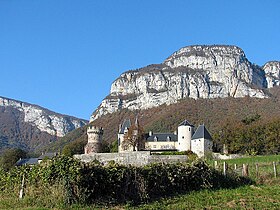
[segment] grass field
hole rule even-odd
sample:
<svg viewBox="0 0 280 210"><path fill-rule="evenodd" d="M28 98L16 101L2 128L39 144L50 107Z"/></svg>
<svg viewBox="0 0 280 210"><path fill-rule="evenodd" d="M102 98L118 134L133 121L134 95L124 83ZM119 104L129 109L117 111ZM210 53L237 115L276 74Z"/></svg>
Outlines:
<svg viewBox="0 0 280 210"><path fill-rule="evenodd" d="M262 182L275 176L274 172L273 163L274 161L276 164L276 174L279 178L280 176L280 155L270 155L266 156L253 156L234 159L226 160L218 160L218 168L219 170L223 170L223 162L227 163L230 170L233 170L240 175L242 174L242 165L244 164L248 164L249 168L249 177L258 182ZM214 161L212 160L208 163L213 166L214 166ZM235 170L235 166L236 164L237 170ZM258 174L257 172L258 169Z"/></svg>
<svg viewBox="0 0 280 210"><path fill-rule="evenodd" d="M229 164L243 164L243 163L247 164L264 163L272 163L273 161L278 162L280 162L280 155L268 155L266 156L250 156L241 158L226 160L218 160L219 163L226 162ZM211 161L212 163L213 165L213 161Z"/></svg>
<svg viewBox="0 0 280 210"><path fill-rule="evenodd" d="M131 207L130 209L280 209L280 186L278 182L278 185L270 186L271 185L252 186L248 186L242 187L235 189L225 189L221 190L213 191L204 190L199 192L192 192L192 193L167 199L162 199L158 201L145 205L141 205L136 208Z"/></svg>
<svg viewBox="0 0 280 210"><path fill-rule="evenodd" d="M95 205L87 206L79 205L65 206L60 203L55 203L46 206L46 203L42 202L33 203L34 199L14 200L6 198L4 202L3 199L0 203L0 209L103 209L107 208L112 209L280 209L280 179L275 179L273 184L256 186L254 185L242 187L234 189L226 189L213 191L205 190L197 192L192 192L184 195L180 195L169 198L164 198L145 205L135 206L124 205L114 206Z"/></svg>

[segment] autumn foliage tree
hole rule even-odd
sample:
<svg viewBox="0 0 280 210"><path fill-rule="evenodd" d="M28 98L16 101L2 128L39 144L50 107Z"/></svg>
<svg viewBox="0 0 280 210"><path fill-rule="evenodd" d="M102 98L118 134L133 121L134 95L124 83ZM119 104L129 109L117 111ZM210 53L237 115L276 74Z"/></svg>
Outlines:
<svg viewBox="0 0 280 210"><path fill-rule="evenodd" d="M124 139L121 146L125 150L132 151L136 151L143 150L145 147L144 129L140 126L137 120L136 119L136 123L132 125L124 135Z"/></svg>

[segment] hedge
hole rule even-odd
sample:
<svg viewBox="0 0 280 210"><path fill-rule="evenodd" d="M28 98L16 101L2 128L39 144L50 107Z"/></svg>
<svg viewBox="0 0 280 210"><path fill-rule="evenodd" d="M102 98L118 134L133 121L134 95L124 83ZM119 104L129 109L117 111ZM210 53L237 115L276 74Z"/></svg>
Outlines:
<svg viewBox="0 0 280 210"><path fill-rule="evenodd" d="M215 170L202 161L196 161L192 163L162 164L152 164L142 167L120 165L113 163L105 165L96 162L88 163L84 163L72 158L64 156L59 156L31 168L27 167L18 167L8 172L0 170L0 186L2 191L11 190L16 186L20 186L23 175L26 181L26 186L34 186L39 185L45 187L52 186L58 183L63 185L65 201L67 204L78 203L82 203L87 204L104 202L108 203L122 203L126 202L135 203L143 203L164 196L180 193L185 193L193 190L225 188L231 188L246 184L250 184L252 180L232 174L225 177L221 172Z"/></svg>

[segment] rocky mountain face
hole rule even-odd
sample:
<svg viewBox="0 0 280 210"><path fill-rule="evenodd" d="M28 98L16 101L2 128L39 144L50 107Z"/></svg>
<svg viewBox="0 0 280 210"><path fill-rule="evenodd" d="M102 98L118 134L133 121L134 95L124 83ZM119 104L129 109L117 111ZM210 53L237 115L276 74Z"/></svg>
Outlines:
<svg viewBox="0 0 280 210"><path fill-rule="evenodd" d="M218 98L233 97L235 98L249 96L249 97L264 98L268 97L264 90L279 85L280 77L280 62L268 62L262 67L253 64L247 59L243 50L235 46L213 45L209 46L203 45L191 46L182 48L166 59L162 64L150 65L140 69L128 71L122 74L112 83L110 94L105 98L97 109L92 115L90 121L92 121L105 114L115 112L122 109L127 109L131 110L152 108L164 104L173 104L184 98Z"/></svg>
<svg viewBox="0 0 280 210"><path fill-rule="evenodd" d="M270 88L275 86L279 86L280 82L279 80L280 76L280 62L278 61L270 61L272 62L268 62L263 66L263 70L264 70L266 75L267 87Z"/></svg>
<svg viewBox="0 0 280 210"><path fill-rule="evenodd" d="M32 150L37 149L60 137L62 137L69 132L88 123L86 122L88 121L68 116L59 114L35 105L30 104L19 101L6 98L0 96L0 150L7 147L17 147L22 148L28 150Z"/></svg>

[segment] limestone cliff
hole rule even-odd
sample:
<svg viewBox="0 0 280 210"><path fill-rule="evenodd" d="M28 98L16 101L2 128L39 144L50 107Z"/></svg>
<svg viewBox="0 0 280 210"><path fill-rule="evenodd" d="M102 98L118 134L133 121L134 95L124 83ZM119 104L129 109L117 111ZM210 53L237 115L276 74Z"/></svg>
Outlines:
<svg viewBox="0 0 280 210"><path fill-rule="evenodd" d="M279 77L280 79L280 62L278 61L269 61L271 62L267 62L263 67L264 71L265 71L267 83L267 87L270 88L275 86L279 86L280 82Z"/></svg>
<svg viewBox="0 0 280 210"><path fill-rule="evenodd" d="M57 137L61 137L73 130L86 124L87 122L86 120L82 120L77 118L59 114L38 106L23 102L11 99L0 97L0 150L7 147L18 147L23 149L30 150L36 149L45 145L52 141L55 141Z"/></svg>
<svg viewBox="0 0 280 210"><path fill-rule="evenodd" d="M268 97L263 90L279 84L279 62L269 62L262 68L253 64L247 59L243 50L236 46L214 45L209 46L203 45L191 46L182 48L170 56L161 64L151 65L140 69L128 71L124 73L112 83L110 93L102 102L98 108L91 116L91 121L107 113L112 113L125 108L132 110L137 109L145 109L157 106L163 104L168 104L175 103L179 100L189 97L195 99L199 98L238 97L250 96L251 97L264 98Z"/></svg>

